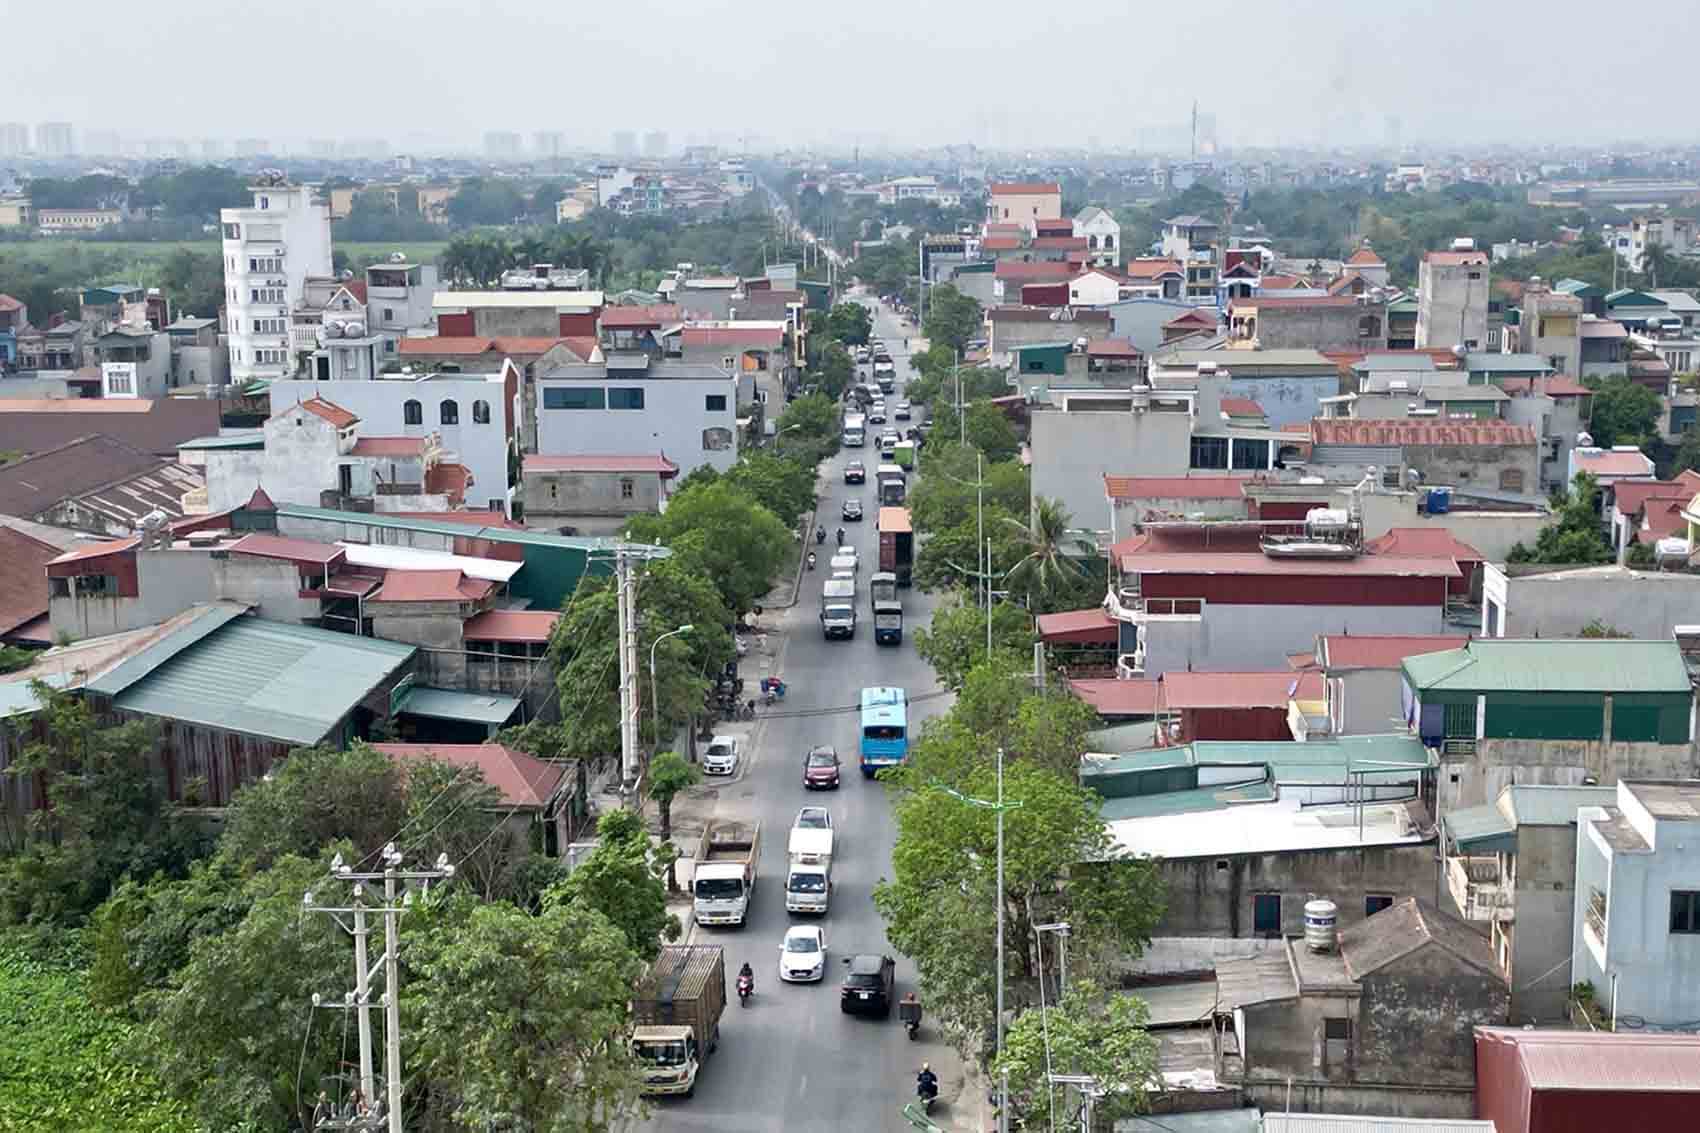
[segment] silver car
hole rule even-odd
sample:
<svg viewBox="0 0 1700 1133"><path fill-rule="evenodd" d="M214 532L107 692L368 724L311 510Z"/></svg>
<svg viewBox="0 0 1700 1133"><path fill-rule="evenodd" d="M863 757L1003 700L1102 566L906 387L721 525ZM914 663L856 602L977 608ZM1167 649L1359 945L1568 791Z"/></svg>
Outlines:
<svg viewBox="0 0 1700 1133"><path fill-rule="evenodd" d="M704 775L732 775L736 773L740 755L739 740L733 736L718 734L711 739L702 757L701 764Z"/></svg>

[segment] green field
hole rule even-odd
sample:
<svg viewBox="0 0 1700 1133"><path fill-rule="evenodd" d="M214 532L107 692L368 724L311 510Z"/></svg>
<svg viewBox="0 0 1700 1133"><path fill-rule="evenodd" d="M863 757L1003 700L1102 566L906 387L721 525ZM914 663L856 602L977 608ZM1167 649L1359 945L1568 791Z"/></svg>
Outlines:
<svg viewBox="0 0 1700 1133"><path fill-rule="evenodd" d="M0 262L51 266L69 261L109 263L113 266L111 277L148 285L153 267L180 248L214 256L220 255L220 242L213 238L196 241L129 242L64 239L45 239L0 243ZM402 252L415 262L432 262L448 244L444 242L344 243L335 245L336 250L347 253L352 264L381 260L393 252Z"/></svg>

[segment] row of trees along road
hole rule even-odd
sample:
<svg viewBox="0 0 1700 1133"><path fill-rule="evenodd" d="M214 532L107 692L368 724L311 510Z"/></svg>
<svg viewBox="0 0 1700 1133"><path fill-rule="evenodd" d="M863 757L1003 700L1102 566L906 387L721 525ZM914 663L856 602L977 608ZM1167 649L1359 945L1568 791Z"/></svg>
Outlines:
<svg viewBox="0 0 1700 1133"><path fill-rule="evenodd" d="M980 315L975 301L941 285L929 296L928 350L911 357L917 372L906 390L913 404L930 406L931 429L909 505L919 540L916 585L948 595L927 626L914 631L917 650L958 697L949 713L929 722L913 745L909 764L884 775L898 829L891 877L874 892L892 944L917 963L927 1017L994 1076L1007 1069L1015 1115L1036 1128L1051 1117L1047 1071L1090 1074L1109 1092L1096 1109L1115 1116L1140 1111L1156 1067L1155 1041L1144 1030L1144 1003L1116 991L1117 962L1139 952L1162 913L1162 887L1151 863L1120 856L1099 817L1100 800L1078 784L1078 760L1097 715L1051 673L1041 687L1032 673L1033 614L1095 604L1104 593L1105 568L1056 501L1032 498L1016 432L993 399L1009 392L1001 370L954 367L956 350L979 335ZM996 815L957 798L996 799L998 749L1004 752L1003 792L1021 807L1005 812L1004 889L996 889ZM997 910L1006 916L1004 977L1011 1020L1001 1060L994 1062ZM1068 987L1063 987L1058 938L1036 934L1036 925L1068 922ZM984 602L982 570L995 594L988 610ZM980 538L991 540L990 566L985 568Z"/></svg>
<svg viewBox="0 0 1700 1133"><path fill-rule="evenodd" d="M474 769L429 761L401 765L371 747L297 749L265 779L237 791L216 836L165 795L155 774L161 736L146 723L101 727L81 700L38 686L45 708L40 735L23 746L11 771L39 783L46 805L29 819L0 822L0 997L34 985L63 996L68 972L87 970L75 985L82 1009L59 1028L21 1038L9 1048L34 1074L30 1091L0 1103L0 1125L16 1115L29 1128L63 1126L68 1098L113 1131L305 1128L321 1088L346 1101L355 1039L342 1014L309 1009L313 993L332 993L350 980L351 941L328 916L303 913L305 892L331 904L347 890L328 873L333 856L365 864L393 840L409 863L426 864L445 853L458 869L400 920L407 1128L619 1129L643 1114L639 1072L623 1040L627 1007L644 967L680 928L664 907L672 850L654 842L635 813L613 810L599 821L600 846L566 878L538 828L515 831L500 795ZM806 397L788 407L784 449L749 453L724 475L701 469L685 479L665 515L634 519L630 537L669 546L672 556L648 563L637 588L643 642L688 622L695 631L663 641L656 655L663 735L701 709L707 678L734 655L729 626L797 562L797 521L814 506L815 455L834 443L838 421ZM562 722L509 729L502 741L543 758L597 757L618 750L614 595L607 578L588 574L568 601L548 651L556 667ZM651 792L665 804L694 774L677 756L664 752L651 763ZM182 801L200 803L204 784L190 782ZM72 1058L73 1043L101 1046Z"/></svg>

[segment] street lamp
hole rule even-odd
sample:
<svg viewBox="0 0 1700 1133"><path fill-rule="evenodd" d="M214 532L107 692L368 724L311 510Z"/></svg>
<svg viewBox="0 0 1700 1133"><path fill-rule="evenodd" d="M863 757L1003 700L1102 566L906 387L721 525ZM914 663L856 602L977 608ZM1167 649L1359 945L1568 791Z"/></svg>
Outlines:
<svg viewBox="0 0 1700 1133"><path fill-rule="evenodd" d="M656 648L662 641L674 636L690 634L694 630L694 626L687 623L660 635L652 644L650 651L650 666L652 693L652 709L656 742L658 746L660 742L659 723L659 709L658 688L656 674Z"/></svg>
<svg viewBox="0 0 1700 1133"><path fill-rule="evenodd" d="M1004 1037L1004 811L1020 809L1023 804L1019 801L1005 802L1003 792L1004 751L1000 746L997 750L996 772L997 776L997 799L985 800L969 796L948 787L941 788L947 795L969 805L994 811L996 816L996 999L996 1055L1001 1056ZM1001 1075L998 1123L999 1133L1008 1133L1008 1083L1006 1069Z"/></svg>

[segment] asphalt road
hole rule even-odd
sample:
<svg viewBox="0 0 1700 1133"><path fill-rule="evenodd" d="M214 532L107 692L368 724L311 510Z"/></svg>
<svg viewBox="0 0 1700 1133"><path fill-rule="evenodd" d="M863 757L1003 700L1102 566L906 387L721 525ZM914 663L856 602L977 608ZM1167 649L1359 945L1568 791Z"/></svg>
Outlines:
<svg viewBox="0 0 1700 1133"><path fill-rule="evenodd" d="M890 951L870 892L889 872L895 829L884 789L857 772L857 720L854 706L864 685L898 685L911 696L910 729L950 706L947 696L922 697L936 689L933 672L915 653L909 630L928 621L937 600L916 590L904 591L905 640L897 647L875 645L863 582L857 634L851 641L824 641L818 624L818 591L825 564L805 578L800 599L783 617L774 668L789 685L784 705L758 718L740 778L719 791L717 816L762 821L760 873L750 921L743 929L696 928L694 942L723 944L729 978L748 959L757 977L750 1007L727 1006L720 1048L707 1062L692 1099L658 1099L649 1129L710 1132L911 1129L898 1111L914 1097L914 1077L922 1060L929 1060L944 1086L932 1118L946 1128L971 1129L975 1109L963 1097L960 1061L923 1026L921 1039L908 1041L895 1012L886 1020L845 1015L839 1009L840 958L854 952ZM787 985L777 979L778 948L791 918L783 905L787 834L798 809L807 803L828 805L837 831L831 909L823 921L830 954L826 978L818 985ZM848 492L863 499L867 519L842 525L863 558L862 579L878 564L873 472L878 448L841 451L820 504L830 549L839 500ZM824 743L835 745L846 770L839 791L807 792L801 785L801 758L810 746ZM879 311L875 328L897 361L899 401L908 363L902 346L906 330L889 311ZM870 484L845 486L840 472L845 461L859 457L870 467ZM914 967L897 955L897 994L916 988Z"/></svg>

